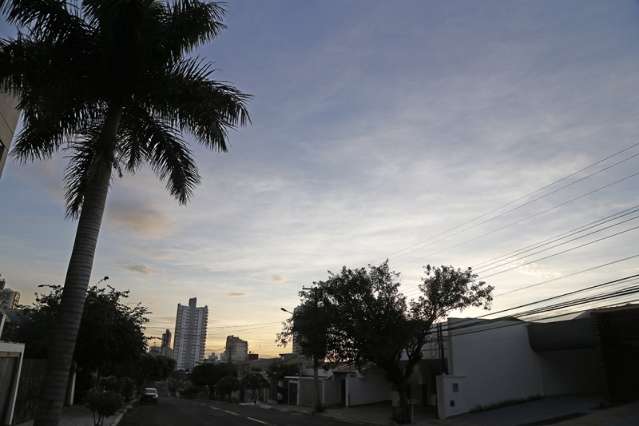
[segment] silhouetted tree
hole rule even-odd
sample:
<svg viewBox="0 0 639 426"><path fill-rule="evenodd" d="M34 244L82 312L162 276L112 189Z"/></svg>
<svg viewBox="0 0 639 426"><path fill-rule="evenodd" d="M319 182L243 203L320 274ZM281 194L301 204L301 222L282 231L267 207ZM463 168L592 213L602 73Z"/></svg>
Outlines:
<svg viewBox="0 0 639 426"><path fill-rule="evenodd" d="M277 342L283 346L294 340L300 344L302 354L312 360L314 380L314 411L323 411L319 378L319 370L320 364L326 357L331 336L331 329L333 322L333 311L324 294L322 283L314 283L313 287L304 289L300 293L300 303L294 310L291 318L284 322L282 331L277 336Z"/></svg>
<svg viewBox="0 0 639 426"><path fill-rule="evenodd" d="M258 400L258 391L262 389L267 388L269 385L268 381L265 379L263 375L257 372L249 372L243 376L240 381L240 384L243 389L251 391L254 397L254 401L257 402Z"/></svg>
<svg viewBox="0 0 639 426"><path fill-rule="evenodd" d="M200 179L192 153L181 134L188 132L207 148L222 151L227 149L227 130L247 123L246 96L232 86L211 80L212 66L200 59L186 56L197 46L214 38L223 28L223 9L219 4L196 0L163 1L151 0L104 1L100 0L0 0L0 9L9 21L18 27L19 37L0 41L0 88L17 97L24 125L12 150L21 161L49 158L63 145L67 145L70 162L66 172L66 195L68 216L79 217L75 239L66 275L60 312L53 335L46 378L34 426L58 425L81 318L112 173L134 172L146 161L181 204L186 203Z"/></svg>
<svg viewBox="0 0 639 426"><path fill-rule="evenodd" d="M322 283L325 295L335 310L335 329L333 333L335 340L329 347L329 357L361 365L366 362L372 362L385 371L387 379L392 383L399 397L399 406L394 409L393 418L400 423L410 422L410 413L408 397L409 380L414 368L422 357L422 349L432 331L432 323L443 318L451 311L470 307L489 306L493 288L478 280L470 268L462 270L447 266L435 268L430 266L425 267L425 274L419 287L421 294L417 300L407 302L406 298L399 290L399 274L390 270L386 262L380 265L351 270L345 267L337 274L330 274L328 280Z"/></svg>
<svg viewBox="0 0 639 426"><path fill-rule="evenodd" d="M232 392L239 390L239 383L238 379L234 376L229 376L222 377L215 385L216 393L220 395L224 398L225 396L229 401L231 398Z"/></svg>
<svg viewBox="0 0 639 426"><path fill-rule="evenodd" d="M208 363L206 364L201 364L194 367L190 375L191 382L195 385L202 386L207 386L209 391L209 397L212 397L215 390L215 386L218 381L224 377L229 376L237 377L237 367L233 364L224 363L214 364Z"/></svg>

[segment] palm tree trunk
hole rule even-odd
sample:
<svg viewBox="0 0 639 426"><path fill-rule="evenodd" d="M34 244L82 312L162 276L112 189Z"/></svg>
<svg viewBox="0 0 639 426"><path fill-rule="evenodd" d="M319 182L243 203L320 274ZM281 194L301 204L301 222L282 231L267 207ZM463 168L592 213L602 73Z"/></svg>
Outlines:
<svg viewBox="0 0 639 426"><path fill-rule="evenodd" d="M99 142L103 156L95 161L91 182L84 199L79 219L73 248L66 275L60 308L56 320L56 325L48 352L47 372L40 396L35 419L34 426L58 426L60 421L77 337L81 321L88 285L92 270L94 256L103 215L111 176L112 164L110 158L115 142L121 115L121 108L112 107L107 115Z"/></svg>

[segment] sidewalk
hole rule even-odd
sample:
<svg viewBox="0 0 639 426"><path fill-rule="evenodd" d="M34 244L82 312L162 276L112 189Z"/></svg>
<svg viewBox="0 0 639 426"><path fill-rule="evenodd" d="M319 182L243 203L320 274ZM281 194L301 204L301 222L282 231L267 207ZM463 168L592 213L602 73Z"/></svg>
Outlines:
<svg viewBox="0 0 639 426"><path fill-rule="evenodd" d="M59 426L94 426L92 412L87 408L81 405L77 405L70 407L64 407L63 416ZM132 405L128 405L119 411L116 415L109 417L104 420L104 426L116 426L119 422L124 414L130 407ZM15 426L32 426L34 421L29 421L21 423Z"/></svg>
<svg viewBox="0 0 639 426"><path fill-rule="evenodd" d="M621 406L596 411L592 414L558 423L555 426L636 426L639 422L639 401Z"/></svg>
<svg viewBox="0 0 639 426"><path fill-rule="evenodd" d="M345 408L346 407L332 408L328 408L323 412L315 415L326 417L345 422L354 424L363 425L386 426L396 424L391 420L392 411L390 403L381 403ZM418 410L415 414L415 421L412 425L427 426L436 426L449 424L447 422L433 418L432 415L422 412ZM312 408L286 405L277 405L259 404L260 408L273 409L286 412L295 412L307 414L313 414Z"/></svg>

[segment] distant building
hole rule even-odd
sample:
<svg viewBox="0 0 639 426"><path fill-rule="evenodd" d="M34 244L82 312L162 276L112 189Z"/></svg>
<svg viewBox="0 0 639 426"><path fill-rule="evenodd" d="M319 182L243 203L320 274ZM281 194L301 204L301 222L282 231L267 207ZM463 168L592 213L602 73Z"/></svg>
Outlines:
<svg viewBox="0 0 639 426"><path fill-rule="evenodd" d="M160 354L167 357L173 357L173 351L171 347L171 342L172 334L169 329L166 329L161 338Z"/></svg>
<svg viewBox="0 0 639 426"><path fill-rule="evenodd" d="M178 304L176 319L174 346L174 357L176 360L176 366L178 370L191 370L196 364L204 359L208 317L208 306L197 307L197 298L190 298L188 306Z"/></svg>
<svg viewBox="0 0 639 426"><path fill-rule="evenodd" d="M5 94L1 94L0 97L0 176L1 176L7 157L18 119L18 112L16 108L16 100L12 96Z"/></svg>
<svg viewBox="0 0 639 426"><path fill-rule="evenodd" d="M7 311L11 310L16 309L20 299L20 292L7 288L6 287L6 280L0 277L0 311Z"/></svg>
<svg viewBox="0 0 639 426"><path fill-rule="evenodd" d="M250 361L255 361L259 359L259 354L255 353L248 353L247 358Z"/></svg>
<svg viewBox="0 0 639 426"><path fill-rule="evenodd" d="M238 337L230 335L232 336L227 336L225 349L223 361L230 362L243 362L247 360L248 352L248 342L243 340Z"/></svg>

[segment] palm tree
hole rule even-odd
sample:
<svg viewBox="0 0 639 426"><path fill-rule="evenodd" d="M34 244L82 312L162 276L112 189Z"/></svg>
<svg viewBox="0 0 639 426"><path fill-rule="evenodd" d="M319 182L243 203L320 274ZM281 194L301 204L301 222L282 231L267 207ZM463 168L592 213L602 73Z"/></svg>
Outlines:
<svg viewBox="0 0 639 426"><path fill-rule="evenodd" d="M177 0L170 3L156 0L0 0L0 11L20 30L16 39L0 41L0 88L16 96L23 116L24 128L17 137L13 153L22 162L48 158L64 146L70 151L70 161L65 174L67 215L78 219L76 236L66 275L60 316L52 336L47 373L35 422L35 426L58 425L106 200L113 174L134 173L143 162L147 162L181 205L187 202L200 178L192 155L183 135L188 133L205 146L218 151L227 151L227 130L246 124L249 120L246 104L247 96L232 86L211 79L213 70L210 64L190 54L194 48L214 38L224 27L222 20L224 10L220 5L197 0Z"/></svg>

